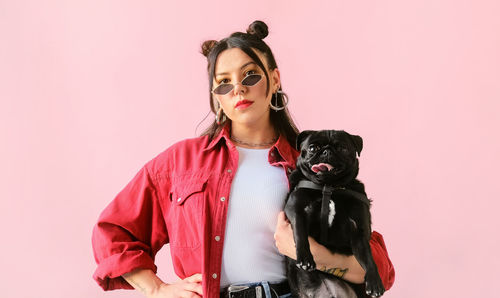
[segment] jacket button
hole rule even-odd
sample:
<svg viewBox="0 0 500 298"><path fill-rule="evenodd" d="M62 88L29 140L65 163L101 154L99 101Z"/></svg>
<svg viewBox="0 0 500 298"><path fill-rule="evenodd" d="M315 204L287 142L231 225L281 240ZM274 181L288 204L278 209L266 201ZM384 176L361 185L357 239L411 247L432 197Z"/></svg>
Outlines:
<svg viewBox="0 0 500 298"><path fill-rule="evenodd" d="M225 197L221 197L220 199L223 203L225 201Z"/></svg>
<svg viewBox="0 0 500 298"><path fill-rule="evenodd" d="M180 202L182 199L180 196L177 200L177 202Z"/></svg>
<svg viewBox="0 0 500 298"><path fill-rule="evenodd" d="M213 279L216 279L217 278L217 274L215 273L212 275Z"/></svg>
<svg viewBox="0 0 500 298"><path fill-rule="evenodd" d="M215 241L220 241L220 236L215 236Z"/></svg>
<svg viewBox="0 0 500 298"><path fill-rule="evenodd" d="M227 172L230 173L233 171L230 169L228 169Z"/></svg>

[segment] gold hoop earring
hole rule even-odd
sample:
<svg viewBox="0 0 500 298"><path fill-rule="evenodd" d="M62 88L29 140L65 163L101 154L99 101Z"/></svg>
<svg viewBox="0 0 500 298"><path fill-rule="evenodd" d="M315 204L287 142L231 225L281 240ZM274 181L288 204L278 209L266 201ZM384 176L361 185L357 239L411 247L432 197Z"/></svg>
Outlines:
<svg viewBox="0 0 500 298"><path fill-rule="evenodd" d="M276 111L279 111L285 109L289 102L288 97L286 93L280 90L279 90L275 93L274 93L270 103L270 108ZM282 96L283 100L283 105L282 107L278 107L278 94L279 92ZM276 106L273 105L272 102L273 98L275 98L276 98Z"/></svg>

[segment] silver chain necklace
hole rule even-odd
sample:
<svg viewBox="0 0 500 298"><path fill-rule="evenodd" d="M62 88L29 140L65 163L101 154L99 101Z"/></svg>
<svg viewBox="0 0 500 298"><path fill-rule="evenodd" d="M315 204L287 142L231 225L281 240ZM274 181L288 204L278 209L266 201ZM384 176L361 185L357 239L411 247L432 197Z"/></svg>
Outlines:
<svg viewBox="0 0 500 298"><path fill-rule="evenodd" d="M245 145L251 147L261 147L273 145L278 140L278 136L275 137L272 141L264 143L249 143L238 139L231 135L230 138L233 141L241 145Z"/></svg>

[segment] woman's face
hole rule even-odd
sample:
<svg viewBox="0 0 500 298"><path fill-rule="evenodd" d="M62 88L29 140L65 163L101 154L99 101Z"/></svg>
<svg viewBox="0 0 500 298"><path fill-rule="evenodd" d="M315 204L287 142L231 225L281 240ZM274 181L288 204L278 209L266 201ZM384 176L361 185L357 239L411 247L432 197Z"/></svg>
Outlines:
<svg viewBox="0 0 500 298"><path fill-rule="evenodd" d="M270 81L269 94L266 96L266 80L264 72L248 55L238 48L233 48L222 51L219 55L216 62L213 89L224 83L235 84L234 89L223 95L213 94L213 96L219 103L227 117L233 121L233 125L237 125L254 126L260 124L268 124L270 108L269 104L273 93L277 92L280 82L278 70L268 71ZM250 74L260 74L262 77L259 82L252 86L241 85L241 81ZM256 50L254 50L267 69L267 62L263 54Z"/></svg>

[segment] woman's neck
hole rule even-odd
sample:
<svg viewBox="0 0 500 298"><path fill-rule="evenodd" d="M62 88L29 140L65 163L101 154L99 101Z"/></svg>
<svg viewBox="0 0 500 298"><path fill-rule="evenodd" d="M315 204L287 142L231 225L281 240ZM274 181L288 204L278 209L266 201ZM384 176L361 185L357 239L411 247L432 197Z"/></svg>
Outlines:
<svg viewBox="0 0 500 298"><path fill-rule="evenodd" d="M260 125L256 125L252 126L235 123L233 121L231 128L231 138L236 145L246 148L267 148L272 146L276 142L278 135L275 131L270 121Z"/></svg>

